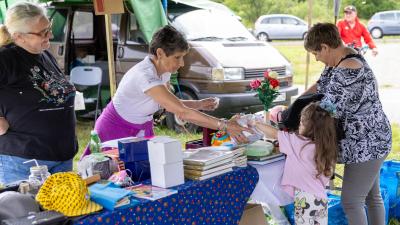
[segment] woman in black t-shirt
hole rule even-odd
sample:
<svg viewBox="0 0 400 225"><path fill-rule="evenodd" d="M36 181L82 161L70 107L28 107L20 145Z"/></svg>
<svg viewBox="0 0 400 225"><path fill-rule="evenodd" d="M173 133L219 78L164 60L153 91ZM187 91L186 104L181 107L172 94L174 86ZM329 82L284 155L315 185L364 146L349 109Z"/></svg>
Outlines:
<svg viewBox="0 0 400 225"><path fill-rule="evenodd" d="M8 183L29 178L29 169L32 165L23 164L24 160L35 159L42 165L47 165L50 173L72 170L72 160L78 148L75 132L75 123L74 104L75 88L66 78L60 69L55 59L47 50L51 46L49 41L52 36L51 27L51 22L46 16L44 9L34 4L25 2L14 5L7 10L5 24L0 26L0 168L0 183Z"/></svg>

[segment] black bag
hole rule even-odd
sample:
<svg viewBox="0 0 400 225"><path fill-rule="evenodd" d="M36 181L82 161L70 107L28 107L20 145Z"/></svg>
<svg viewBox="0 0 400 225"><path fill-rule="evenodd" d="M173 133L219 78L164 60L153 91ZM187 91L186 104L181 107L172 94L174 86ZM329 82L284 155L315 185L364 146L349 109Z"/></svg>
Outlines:
<svg viewBox="0 0 400 225"><path fill-rule="evenodd" d="M38 225L64 225L72 223L70 222L66 216L58 212L54 211L50 210L52 211L44 211L35 213L28 216L19 218L3 220L1 223L3 225L33 225L31 224Z"/></svg>
<svg viewBox="0 0 400 225"><path fill-rule="evenodd" d="M278 122L278 126L280 130L288 131L293 132L299 129L300 121L300 117L302 109L306 106L312 102L320 101L325 94L315 93L313 94L309 94L303 95L297 98L286 110L282 111L281 117L281 121ZM335 123L336 129L337 140L341 140L345 138L345 133L343 128L343 124L337 119L335 119Z"/></svg>
<svg viewBox="0 0 400 225"><path fill-rule="evenodd" d="M302 109L310 103L312 102L319 101L323 98L324 95L319 93L314 93L312 94L306 94L299 97L289 106L286 110L282 111L281 117L281 121L278 121L278 126L281 130L290 131L297 131L300 123L300 116Z"/></svg>

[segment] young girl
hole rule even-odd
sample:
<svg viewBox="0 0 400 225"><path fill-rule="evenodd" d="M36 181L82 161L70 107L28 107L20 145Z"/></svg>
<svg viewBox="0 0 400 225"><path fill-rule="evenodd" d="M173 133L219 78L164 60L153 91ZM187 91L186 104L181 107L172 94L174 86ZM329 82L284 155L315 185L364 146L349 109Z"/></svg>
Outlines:
<svg viewBox="0 0 400 225"><path fill-rule="evenodd" d="M333 116L332 107L328 104L317 102L313 102L306 106L301 112L300 125L297 133L291 133L283 131L279 131L274 127L260 122L256 122L255 126L267 136L278 140L281 152L287 155L282 179L281 183L284 190L294 197L295 211L295 221L297 225L302 224L312 225L317 224L328 224L327 205L327 197L325 188L333 171L337 156L337 147L335 123Z"/></svg>

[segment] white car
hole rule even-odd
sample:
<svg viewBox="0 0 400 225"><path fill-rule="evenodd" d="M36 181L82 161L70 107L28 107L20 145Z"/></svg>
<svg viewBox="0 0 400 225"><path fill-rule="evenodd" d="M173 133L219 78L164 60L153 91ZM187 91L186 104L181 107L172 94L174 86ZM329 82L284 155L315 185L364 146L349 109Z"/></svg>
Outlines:
<svg viewBox="0 0 400 225"><path fill-rule="evenodd" d="M305 36L308 30L308 26L306 22L296 16L284 14L271 14L269 15L264 15L259 17L255 23L255 29L254 33L256 37L260 40L265 41L280 39L304 39Z"/></svg>

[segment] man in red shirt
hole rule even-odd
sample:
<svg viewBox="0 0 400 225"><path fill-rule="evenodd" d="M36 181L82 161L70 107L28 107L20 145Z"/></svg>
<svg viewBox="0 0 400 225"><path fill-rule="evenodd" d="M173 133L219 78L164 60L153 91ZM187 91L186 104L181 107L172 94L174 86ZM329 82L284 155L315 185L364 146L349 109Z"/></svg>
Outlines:
<svg viewBox="0 0 400 225"><path fill-rule="evenodd" d="M344 8L345 15L344 20L340 20L337 24L338 29L341 37L343 41L346 45L352 45L357 48L362 48L361 36L364 40L364 41L369 47L372 51L372 55L375 56L378 54L377 48L365 26L360 22L357 16L357 11L355 6L349 5Z"/></svg>

